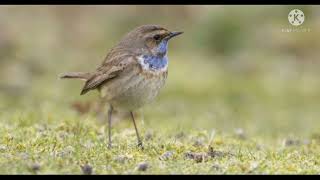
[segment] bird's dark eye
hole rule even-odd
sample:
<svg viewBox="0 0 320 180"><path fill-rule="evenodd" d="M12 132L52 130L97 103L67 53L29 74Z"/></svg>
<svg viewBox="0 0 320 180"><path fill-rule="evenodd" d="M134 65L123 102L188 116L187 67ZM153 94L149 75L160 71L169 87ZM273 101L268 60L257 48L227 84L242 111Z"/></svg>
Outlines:
<svg viewBox="0 0 320 180"><path fill-rule="evenodd" d="M156 35L152 38L154 38L154 40L158 41L160 39L160 35Z"/></svg>

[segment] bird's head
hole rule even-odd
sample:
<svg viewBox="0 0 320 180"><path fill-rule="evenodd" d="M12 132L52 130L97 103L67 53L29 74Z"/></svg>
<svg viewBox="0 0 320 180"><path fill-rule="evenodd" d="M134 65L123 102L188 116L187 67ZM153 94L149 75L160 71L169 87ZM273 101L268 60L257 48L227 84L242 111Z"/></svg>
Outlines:
<svg viewBox="0 0 320 180"><path fill-rule="evenodd" d="M183 32L170 31L158 25L144 25L136 28L130 32L124 37L120 43L120 45L125 46L128 48L147 54L155 56L163 56L167 54L168 41L172 38L183 33Z"/></svg>

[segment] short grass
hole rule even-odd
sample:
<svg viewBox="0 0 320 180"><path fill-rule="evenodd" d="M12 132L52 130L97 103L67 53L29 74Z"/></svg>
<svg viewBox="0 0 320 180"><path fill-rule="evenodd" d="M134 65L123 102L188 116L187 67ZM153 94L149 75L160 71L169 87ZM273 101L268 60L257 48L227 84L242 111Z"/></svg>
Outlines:
<svg viewBox="0 0 320 180"><path fill-rule="evenodd" d="M57 80L58 72L68 71L68 66L50 71L43 76L33 79L23 96L16 96L10 91L0 93L0 174L137 174L241 174L245 173L256 174L319 174L320 170L319 101L320 84L318 80L319 74L314 65L306 63L303 67L295 61L282 58L281 63L276 59L264 61L261 54L260 62L239 71L239 68L233 69L234 64L212 61L208 58L188 57L172 57L175 61L170 61L169 77L168 82L157 101L143 109L137 117L137 123L143 137L144 149L138 149L134 129L130 120L126 118L113 125L113 149L108 149L106 145L107 137L105 130L106 125L92 112L81 115L69 105L75 101L85 102L97 100L97 93L91 93L87 96L78 96L83 82Z"/></svg>

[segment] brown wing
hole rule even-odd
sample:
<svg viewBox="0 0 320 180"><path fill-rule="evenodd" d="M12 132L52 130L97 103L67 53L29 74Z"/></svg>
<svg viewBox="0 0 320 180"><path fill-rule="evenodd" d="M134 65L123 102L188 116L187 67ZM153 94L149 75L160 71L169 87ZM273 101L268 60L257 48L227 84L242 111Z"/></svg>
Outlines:
<svg viewBox="0 0 320 180"><path fill-rule="evenodd" d="M134 59L134 55L130 53L126 52L115 52L113 49L107 56L103 63L100 67L98 67L95 73L93 73L92 77L86 81L86 82L81 92L81 96L89 91L97 88L101 85L112 79L116 78L123 70L131 64L136 63Z"/></svg>

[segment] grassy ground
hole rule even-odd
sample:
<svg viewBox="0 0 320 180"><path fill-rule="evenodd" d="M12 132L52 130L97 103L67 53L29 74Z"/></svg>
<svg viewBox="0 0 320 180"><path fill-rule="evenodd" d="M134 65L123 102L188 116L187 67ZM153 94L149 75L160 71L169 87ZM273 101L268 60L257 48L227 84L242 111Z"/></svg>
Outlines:
<svg viewBox="0 0 320 180"><path fill-rule="evenodd" d="M33 83L34 88L30 89L30 96L24 96L15 101L13 96L2 95L0 120L0 173L47 174L65 173L122 174L140 173L144 174L181 173L191 174L196 173L204 174L227 173L270 173L274 174L285 173L319 173L320 138L317 134L320 125L318 121L319 96L317 92L320 86L315 80L317 72L310 65L307 71L301 71L299 75L295 75L297 66L291 61L286 64L288 68L287 73L280 76L275 63L269 62L268 66L264 66L255 76L248 76L244 73L230 72L230 67L217 63L208 63L194 62L190 60L177 60L171 62L168 82L157 101L138 113L138 126L143 136L144 142L143 151L136 146L136 137L131 121L127 118L114 124L113 135L114 148L110 150L106 147L105 123L101 122L94 112L80 114L70 106L74 100L83 103L97 100L97 92L83 97L78 95L82 82L72 81L61 81L56 79L56 73L36 79ZM201 69L201 74L187 75L192 73L195 67ZM301 86L306 82L313 88ZM51 85L47 79L52 79Z"/></svg>

